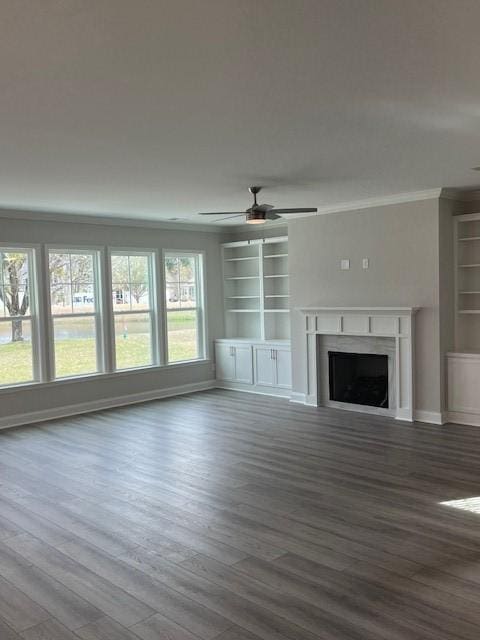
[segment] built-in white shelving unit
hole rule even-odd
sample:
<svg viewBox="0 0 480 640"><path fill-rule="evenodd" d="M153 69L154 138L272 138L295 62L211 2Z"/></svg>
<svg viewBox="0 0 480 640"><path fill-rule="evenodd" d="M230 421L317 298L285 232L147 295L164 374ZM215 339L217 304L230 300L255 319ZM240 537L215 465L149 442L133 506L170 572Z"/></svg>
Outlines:
<svg viewBox="0 0 480 640"><path fill-rule="evenodd" d="M455 217L455 257L456 271L455 275L456 289L456 333L455 337L456 349L460 351L476 350L480 349L480 318L476 317L480 315L480 214L468 214Z"/></svg>
<svg viewBox="0 0 480 640"><path fill-rule="evenodd" d="M454 422L480 425L480 259L480 214L467 214L454 217L455 287L455 349L447 355L448 378L447 383L449 419Z"/></svg>
<svg viewBox="0 0 480 640"><path fill-rule="evenodd" d="M222 246L223 258L226 338L241 338L264 341L273 340L289 340L290 336L288 271L288 237L279 237L226 243Z"/></svg>

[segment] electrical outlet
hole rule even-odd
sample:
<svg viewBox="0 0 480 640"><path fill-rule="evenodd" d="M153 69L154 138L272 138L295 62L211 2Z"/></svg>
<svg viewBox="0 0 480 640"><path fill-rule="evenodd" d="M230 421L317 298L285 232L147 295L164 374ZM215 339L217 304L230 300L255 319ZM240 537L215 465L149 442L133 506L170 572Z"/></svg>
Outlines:
<svg viewBox="0 0 480 640"><path fill-rule="evenodd" d="M368 269L369 267L369 258L363 258L362 263L363 270L364 269Z"/></svg>
<svg viewBox="0 0 480 640"><path fill-rule="evenodd" d="M342 259L340 263L340 266L341 270L349 270L350 268L350 260L348 259Z"/></svg>

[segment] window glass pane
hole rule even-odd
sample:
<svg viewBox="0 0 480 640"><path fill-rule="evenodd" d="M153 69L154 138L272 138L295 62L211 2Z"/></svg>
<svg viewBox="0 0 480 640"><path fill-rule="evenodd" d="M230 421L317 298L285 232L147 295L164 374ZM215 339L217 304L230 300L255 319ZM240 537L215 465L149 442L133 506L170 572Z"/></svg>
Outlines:
<svg viewBox="0 0 480 640"><path fill-rule="evenodd" d="M92 284L94 280L93 265L93 256L88 254L85 255L81 254L71 254L71 280L73 284L87 283Z"/></svg>
<svg viewBox="0 0 480 640"><path fill-rule="evenodd" d="M119 314L115 315L115 334L116 356L116 365L117 369L125 369L129 368L147 366L152 364L151 331L151 321L150 314Z"/></svg>
<svg viewBox="0 0 480 640"><path fill-rule="evenodd" d="M20 316L29 315L30 312L29 307L29 295L28 288L23 285L8 285L3 287L3 289L0 293L3 299L4 315L7 316Z"/></svg>
<svg viewBox="0 0 480 640"><path fill-rule="evenodd" d="M183 311L167 311L167 318L168 344L168 356L169 362L180 361L194 359L199 357L197 339L197 311L193 310L187 310Z"/></svg>
<svg viewBox="0 0 480 640"><path fill-rule="evenodd" d="M10 322L0 322L0 385L5 385L16 384L33 380L33 353L31 335L31 322L28 320L22 320L18 319Z"/></svg>
<svg viewBox="0 0 480 640"><path fill-rule="evenodd" d="M66 318L54 318L55 363L56 378L93 373L97 372L96 337L95 317Z"/></svg>
<svg viewBox="0 0 480 640"><path fill-rule="evenodd" d="M179 260L175 257L165 257L165 273L166 295L166 302L167 308L175 309L180 307L180 290L179 267Z"/></svg>
<svg viewBox="0 0 480 640"><path fill-rule="evenodd" d="M117 282L113 282L112 285L112 295L113 307L114 311L126 311L131 309L131 302L130 289L128 284Z"/></svg>
<svg viewBox="0 0 480 640"><path fill-rule="evenodd" d="M50 273L51 308L52 315L62 315L75 313L82 314L95 312L94 255L87 253L83 254L71 253L50 253L49 259Z"/></svg>
<svg viewBox="0 0 480 640"><path fill-rule="evenodd" d="M72 287L72 297L73 313L92 313L95 311L94 288L93 284L83 283L75 283Z"/></svg>
<svg viewBox="0 0 480 640"><path fill-rule="evenodd" d="M73 312L72 303L71 286L62 284L52 284L51 289L51 311L53 315L71 314Z"/></svg>
<svg viewBox="0 0 480 640"><path fill-rule="evenodd" d="M111 260L112 278L112 282L123 283L128 283L129 279L129 275L128 256L118 255L112 255Z"/></svg>
<svg viewBox="0 0 480 640"><path fill-rule="evenodd" d="M149 259L147 256L131 255L130 258L130 282L135 283L148 283L149 277Z"/></svg>
<svg viewBox="0 0 480 640"><path fill-rule="evenodd" d="M70 259L70 254L50 253L49 256L49 260L50 280L52 285L66 284L71 282Z"/></svg>
<svg viewBox="0 0 480 640"><path fill-rule="evenodd" d="M28 253L24 251L5 251L0 253L1 268L0 269L0 284L16 286L24 286L28 284Z"/></svg>
<svg viewBox="0 0 480 640"><path fill-rule="evenodd" d="M5 251L0 253L1 266L0 271L0 317L19 316L30 315L30 299L28 278L29 270L29 254L24 251Z"/></svg>

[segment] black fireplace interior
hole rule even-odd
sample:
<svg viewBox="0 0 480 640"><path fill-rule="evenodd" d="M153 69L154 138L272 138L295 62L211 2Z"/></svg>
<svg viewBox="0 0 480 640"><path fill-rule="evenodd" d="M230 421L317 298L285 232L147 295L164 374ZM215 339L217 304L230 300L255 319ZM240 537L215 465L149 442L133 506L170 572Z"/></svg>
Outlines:
<svg viewBox="0 0 480 640"><path fill-rule="evenodd" d="M329 351L329 382L330 400L361 405L367 405L377 407L388 408L388 355L347 353Z"/></svg>

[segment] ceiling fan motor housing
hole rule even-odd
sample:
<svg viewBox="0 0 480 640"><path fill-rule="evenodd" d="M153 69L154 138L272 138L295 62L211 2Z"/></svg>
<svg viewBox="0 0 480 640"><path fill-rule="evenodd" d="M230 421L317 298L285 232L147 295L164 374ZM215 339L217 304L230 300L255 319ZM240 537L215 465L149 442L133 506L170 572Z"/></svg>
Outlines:
<svg viewBox="0 0 480 640"><path fill-rule="evenodd" d="M246 222L250 224L258 224L262 223L266 221L266 215L265 211L258 211L252 210L246 212Z"/></svg>

